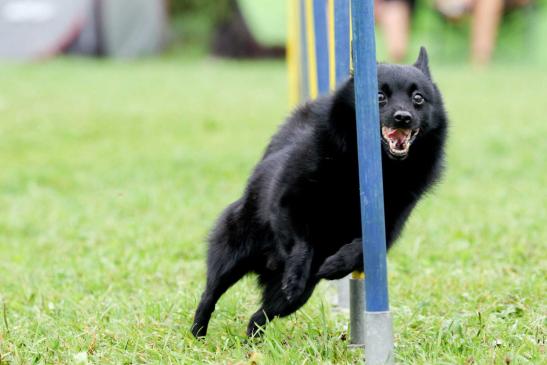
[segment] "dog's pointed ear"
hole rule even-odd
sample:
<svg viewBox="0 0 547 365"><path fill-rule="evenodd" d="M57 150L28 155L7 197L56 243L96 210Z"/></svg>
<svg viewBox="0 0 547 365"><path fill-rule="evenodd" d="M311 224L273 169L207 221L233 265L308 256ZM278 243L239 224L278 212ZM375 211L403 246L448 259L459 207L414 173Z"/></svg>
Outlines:
<svg viewBox="0 0 547 365"><path fill-rule="evenodd" d="M429 61L427 52L426 48L422 46L420 49L420 52L417 60L414 64L415 67L419 69L430 79L431 79L431 77L429 67Z"/></svg>

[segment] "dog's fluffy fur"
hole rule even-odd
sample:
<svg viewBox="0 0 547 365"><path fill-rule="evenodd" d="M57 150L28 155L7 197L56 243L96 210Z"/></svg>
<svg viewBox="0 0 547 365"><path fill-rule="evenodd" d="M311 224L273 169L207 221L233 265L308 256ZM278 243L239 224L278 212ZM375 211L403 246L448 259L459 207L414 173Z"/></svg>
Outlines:
<svg viewBox="0 0 547 365"><path fill-rule="evenodd" d="M307 103L296 110L275 135L251 176L242 197L227 207L219 219L209 238L207 283L191 329L196 337L205 336L211 315L220 296L247 273L255 272L263 289L262 305L251 318L247 330L249 336L255 336L270 318L286 316L296 311L307 301L320 279L336 279L363 268L358 177L353 77L346 82L331 95ZM422 48L417 62L411 66L379 64L378 69L380 115L382 131L382 159L384 183L387 245L391 246L418 200L440 176L447 125L447 121L440 93L431 79L426 51Z"/></svg>

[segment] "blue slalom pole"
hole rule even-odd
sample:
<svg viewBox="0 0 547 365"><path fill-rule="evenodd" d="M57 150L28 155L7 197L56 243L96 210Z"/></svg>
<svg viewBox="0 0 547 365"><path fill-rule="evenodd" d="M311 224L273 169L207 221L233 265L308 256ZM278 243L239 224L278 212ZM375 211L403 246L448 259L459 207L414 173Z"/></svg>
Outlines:
<svg viewBox="0 0 547 365"><path fill-rule="evenodd" d="M363 273L358 272L354 272L349 280L343 279L339 282L338 291L338 305L343 308L349 308L350 322L350 347L354 348L364 346L364 336L365 332L364 317L364 302L365 298ZM339 85L347 80L350 73L350 0L333 0L334 36L335 72L334 76L336 84Z"/></svg>
<svg viewBox="0 0 547 365"><path fill-rule="evenodd" d="M316 60L317 60L317 72L316 70L319 95L323 95L329 93L329 56L327 26L327 0L314 0L313 3L314 30L315 34Z"/></svg>
<svg viewBox="0 0 547 365"><path fill-rule="evenodd" d="M385 228L382 171L378 99L378 92L373 0L353 0L351 4L353 33L353 56L355 81L355 97L357 124L358 152L363 244L365 279L365 356L367 365L394 364L392 323L389 308L388 293Z"/></svg>
<svg viewBox="0 0 547 365"><path fill-rule="evenodd" d="M336 75L336 84L339 84L346 80L350 71L350 7L349 0L335 0L335 21L334 19L335 33Z"/></svg>

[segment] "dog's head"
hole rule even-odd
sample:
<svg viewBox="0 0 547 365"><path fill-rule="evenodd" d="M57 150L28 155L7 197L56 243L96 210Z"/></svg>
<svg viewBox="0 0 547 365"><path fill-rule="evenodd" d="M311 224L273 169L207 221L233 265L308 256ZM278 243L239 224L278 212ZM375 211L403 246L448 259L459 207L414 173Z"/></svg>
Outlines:
<svg viewBox="0 0 547 365"><path fill-rule="evenodd" d="M380 116L382 143L384 149L389 158L401 160L406 158L411 152L412 145L437 127L438 120L435 116L437 108L442 108L442 102L441 97L431 78L428 63L428 56L426 50L422 46L418 59L414 65L378 64L378 86L379 90L378 97Z"/></svg>

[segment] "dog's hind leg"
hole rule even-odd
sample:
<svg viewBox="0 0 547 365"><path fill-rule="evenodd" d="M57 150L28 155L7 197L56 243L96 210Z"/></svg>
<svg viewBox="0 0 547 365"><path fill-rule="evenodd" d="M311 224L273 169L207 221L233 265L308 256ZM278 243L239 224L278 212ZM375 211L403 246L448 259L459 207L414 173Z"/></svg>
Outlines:
<svg viewBox="0 0 547 365"><path fill-rule="evenodd" d="M195 314L194 321L191 330L192 334L196 337L202 337L206 335L208 324L216 303L221 296L230 287L245 275L249 270L248 268L247 257L237 250L232 248L228 244L218 245L213 244L209 250L208 259L208 267L206 288L202 295L201 300Z"/></svg>
<svg viewBox="0 0 547 365"><path fill-rule="evenodd" d="M288 301L282 288L282 274L267 278L267 282L263 283L263 303L261 308L251 316L247 329L247 337L259 337L268 320L272 320L276 317L284 317L293 313L305 304L311 295L317 283L315 279L310 278L307 282L303 290L299 296L294 298L290 301Z"/></svg>
<svg viewBox="0 0 547 365"><path fill-rule="evenodd" d="M286 261L281 288L288 301L292 301L295 298L300 296L304 290L310 274L310 268L313 256L313 248L303 240L297 240Z"/></svg>

